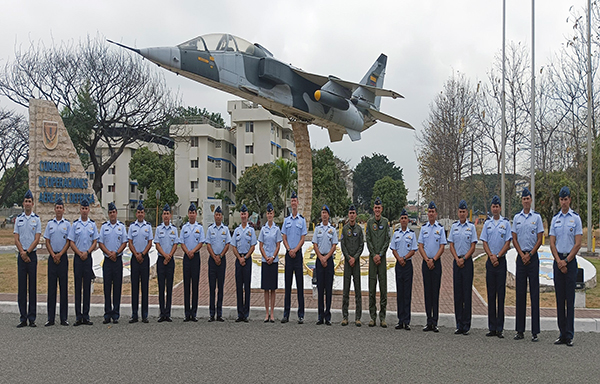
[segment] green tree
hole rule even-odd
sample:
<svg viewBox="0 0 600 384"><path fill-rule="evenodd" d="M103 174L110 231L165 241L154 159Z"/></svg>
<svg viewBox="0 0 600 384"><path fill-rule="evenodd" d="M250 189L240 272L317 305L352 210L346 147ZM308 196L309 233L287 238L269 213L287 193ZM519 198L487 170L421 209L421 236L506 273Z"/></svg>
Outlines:
<svg viewBox="0 0 600 384"><path fill-rule="evenodd" d="M77 95L77 99L72 109L64 108L61 112L61 116L67 130L84 168L87 169L91 164L89 153L86 151L86 147L91 147L93 138L93 130L97 120L97 106L90 94L90 85L88 81Z"/></svg>
<svg viewBox="0 0 600 384"><path fill-rule="evenodd" d="M196 121L204 118L220 126L225 126L225 122L220 113L210 112L205 108L192 107L190 106L184 108L180 106L176 108L171 117L169 125L178 124L184 124Z"/></svg>
<svg viewBox="0 0 600 384"><path fill-rule="evenodd" d="M15 167L11 167L5 172L0 180L0 191L13 190L6 197L4 200L3 206L10 207L14 205L14 204L21 205L23 201L23 197L29 188L28 179L28 167L19 167L15 176ZM12 185L12 188L7 188L7 185Z"/></svg>
<svg viewBox="0 0 600 384"><path fill-rule="evenodd" d="M373 205L376 198L379 197L382 202L383 209L382 213L384 217L391 221L398 219L402 210L407 205L407 192L403 180L395 180L388 176L384 177L376 182L373 188L373 198L371 202L371 206Z"/></svg>
<svg viewBox="0 0 600 384"><path fill-rule="evenodd" d="M578 203L576 199L578 192L582 192L586 186L580 186L577 182L573 180L573 172L563 171L554 171L550 172L536 172L535 207L536 211L540 213L542 217L549 226L554 215L560 210L559 195L560 189L564 186L570 187L572 200L571 208L577 210ZM582 219L582 223L586 220Z"/></svg>
<svg viewBox="0 0 600 384"><path fill-rule="evenodd" d="M261 165L255 165L245 170L244 174L238 181L235 194L236 200L236 210L240 209L242 204L245 204L250 212L256 212L262 217L266 210L266 206L270 201L278 212L283 208L283 202L279 196L278 186L273 181L270 176L274 166L271 162Z"/></svg>
<svg viewBox="0 0 600 384"><path fill-rule="evenodd" d="M403 180L403 172L401 168L397 166L384 155L382 154L373 153L372 157L363 156L355 168L353 173L354 195L354 203L366 211L371 211L372 207L370 204L372 200L372 194L373 188L376 182L386 176L390 177L394 180Z"/></svg>
<svg viewBox="0 0 600 384"><path fill-rule="evenodd" d="M336 158L329 147L318 150L313 150L312 164L313 166L313 196L311 214L311 218L314 223L320 222L320 214L322 206L326 203L329 207L331 212L331 216L344 216L351 201L348 195L346 184L344 180L341 176L340 171L336 165Z"/></svg>
<svg viewBox="0 0 600 384"><path fill-rule="evenodd" d="M285 203L293 191L297 190L297 163L283 158L278 158L275 162L270 175L273 182L278 186L280 196Z"/></svg>
<svg viewBox="0 0 600 384"><path fill-rule="evenodd" d="M224 203L225 204L231 204L232 201L231 200L227 191L223 190L222 190L219 192L214 194L214 198L222 200Z"/></svg>
<svg viewBox="0 0 600 384"><path fill-rule="evenodd" d="M175 194L174 171L174 152L172 151L164 155L151 151L147 147L142 147L136 151L129 163L130 173L131 179L137 181L139 190L143 193L147 191L147 198L144 203L149 207L157 207L156 195L156 191L160 189L160 205L167 203L172 206L179 201L179 197Z"/></svg>

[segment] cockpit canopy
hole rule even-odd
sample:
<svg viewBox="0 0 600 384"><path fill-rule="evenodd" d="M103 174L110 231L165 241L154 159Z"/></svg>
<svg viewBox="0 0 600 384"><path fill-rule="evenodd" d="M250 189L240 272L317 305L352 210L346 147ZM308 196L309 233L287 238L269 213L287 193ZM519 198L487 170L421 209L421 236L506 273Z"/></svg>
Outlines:
<svg viewBox="0 0 600 384"><path fill-rule="evenodd" d="M253 44L239 37L228 34L209 34L207 35L200 36L178 45L178 48L185 50L190 50L216 52L238 52L259 57L273 56L270 52L263 47L257 44Z"/></svg>

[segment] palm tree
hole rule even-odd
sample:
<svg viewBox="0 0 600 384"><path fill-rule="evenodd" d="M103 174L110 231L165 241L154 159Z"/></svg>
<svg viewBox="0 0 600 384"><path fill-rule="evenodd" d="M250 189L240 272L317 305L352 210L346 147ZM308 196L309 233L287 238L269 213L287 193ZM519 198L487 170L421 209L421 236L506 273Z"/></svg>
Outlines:
<svg viewBox="0 0 600 384"><path fill-rule="evenodd" d="M219 191L221 192L215 193L214 198L222 200L224 204L230 204L231 202L231 200L229 196L227 191L223 190Z"/></svg>
<svg viewBox="0 0 600 384"><path fill-rule="evenodd" d="M297 178L298 174L297 169L297 163L283 158L278 158L275 162L271 174L273 180L279 188L281 198L283 199L284 204L286 204L288 199L291 194L297 187Z"/></svg>
<svg viewBox="0 0 600 384"><path fill-rule="evenodd" d="M310 139L307 127L307 123L302 121L292 121L292 128L294 136L294 140L296 145L298 177L299 212L304 215L308 227L310 221L312 202L312 153L310 145Z"/></svg>

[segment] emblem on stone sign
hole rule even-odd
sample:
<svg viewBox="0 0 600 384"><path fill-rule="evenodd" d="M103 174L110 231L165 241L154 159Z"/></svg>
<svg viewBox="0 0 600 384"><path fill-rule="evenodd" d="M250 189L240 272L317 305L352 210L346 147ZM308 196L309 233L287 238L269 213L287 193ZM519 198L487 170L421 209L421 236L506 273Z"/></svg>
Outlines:
<svg viewBox="0 0 600 384"><path fill-rule="evenodd" d="M58 122L44 121L43 124L43 142L45 147L49 150L53 150L57 147L58 141Z"/></svg>

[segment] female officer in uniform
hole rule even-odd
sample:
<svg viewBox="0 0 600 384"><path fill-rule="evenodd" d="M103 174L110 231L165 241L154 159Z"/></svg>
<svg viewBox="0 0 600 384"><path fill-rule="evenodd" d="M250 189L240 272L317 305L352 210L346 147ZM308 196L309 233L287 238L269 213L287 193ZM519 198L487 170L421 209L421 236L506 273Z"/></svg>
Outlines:
<svg viewBox="0 0 600 384"><path fill-rule="evenodd" d="M268 202L267 209L267 222L263 227L260 232L258 240L259 244L259 248L262 256L261 279L261 287L264 291L265 306L266 314L264 322L274 322L274 317L273 313L275 304L276 290L278 287L278 265L279 259L278 254L282 239L280 228L273 223L274 215L274 209L272 204Z"/></svg>

